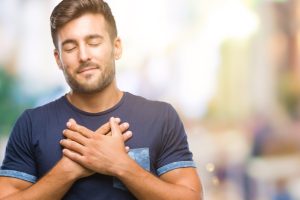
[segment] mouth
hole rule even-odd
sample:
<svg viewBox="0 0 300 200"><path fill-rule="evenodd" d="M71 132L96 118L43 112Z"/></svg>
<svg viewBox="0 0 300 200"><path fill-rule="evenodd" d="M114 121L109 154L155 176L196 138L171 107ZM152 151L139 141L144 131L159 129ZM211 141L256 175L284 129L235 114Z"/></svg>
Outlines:
<svg viewBox="0 0 300 200"><path fill-rule="evenodd" d="M86 67L84 68L83 68L79 70L78 70L77 74L78 72L78 74L87 72L92 71L98 69L98 67Z"/></svg>

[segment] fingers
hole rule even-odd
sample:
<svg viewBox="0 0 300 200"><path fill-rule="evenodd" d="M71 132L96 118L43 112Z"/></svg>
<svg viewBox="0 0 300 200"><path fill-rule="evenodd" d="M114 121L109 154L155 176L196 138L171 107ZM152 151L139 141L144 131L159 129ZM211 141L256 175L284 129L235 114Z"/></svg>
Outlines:
<svg viewBox="0 0 300 200"><path fill-rule="evenodd" d="M104 124L95 131L95 133L99 134L104 135L108 134L110 130L110 126L109 122L108 122Z"/></svg>
<svg viewBox="0 0 300 200"><path fill-rule="evenodd" d="M87 138L79 133L68 129L65 129L63 132L63 134L66 138L71 140L76 141L76 142L81 144L84 145L86 144Z"/></svg>
<svg viewBox="0 0 300 200"><path fill-rule="evenodd" d="M84 136L88 138L92 137L93 133L93 132L85 127L78 124L76 122L74 119L70 119L67 123L66 126L67 124L68 129L72 130L73 131L77 132Z"/></svg>
<svg viewBox="0 0 300 200"><path fill-rule="evenodd" d="M84 146L76 142L69 139L64 139L60 141L60 143L65 149L63 151L66 149L70 150L74 152L76 152L82 155L83 155Z"/></svg>
<svg viewBox="0 0 300 200"><path fill-rule="evenodd" d="M130 131L126 131L126 132L122 134L124 142L131 138L132 136L132 132Z"/></svg>
<svg viewBox="0 0 300 200"><path fill-rule="evenodd" d="M127 129L128 131L129 126L130 125L126 122L125 122L121 124L120 127L121 132L124 133ZM111 133L113 132L109 131L110 132L105 135L111 136L113 134ZM108 123L109 125L109 122Z"/></svg>
<svg viewBox="0 0 300 200"><path fill-rule="evenodd" d="M109 133L111 129L109 122L108 122L104 124L95 131L95 133L101 134L104 135L109 134ZM117 123L120 123L121 119L120 121L120 118L115 118Z"/></svg>
<svg viewBox="0 0 300 200"><path fill-rule="evenodd" d="M125 122L120 125L120 130L122 133L126 131L126 129L127 131L129 127L129 123Z"/></svg>
<svg viewBox="0 0 300 200"><path fill-rule="evenodd" d="M123 140L126 141L133 136L131 131L127 131L129 127L129 123L125 122L119 125L120 121L122 121L118 118L111 117L109 122L105 123L94 132L103 135L107 135L111 136L113 131L112 132L113 128L112 128L114 125L114 131L118 131L117 132L122 134L123 132ZM80 138L79 134L76 134L76 131L85 137L89 138L93 137L93 131L92 131L87 128L76 123L75 119L71 119L67 122L67 126L70 130L63 134L68 138L78 142L82 144L86 144L84 138Z"/></svg>
<svg viewBox="0 0 300 200"><path fill-rule="evenodd" d="M112 135L110 122L108 122L104 124L95 131L95 133L99 133L98 134L111 136ZM129 126L130 125L126 122L123 123L119 125L120 127L121 132L124 133L127 129L128 131ZM118 124L122 121L121 120L120 118L115 118L116 123Z"/></svg>
<svg viewBox="0 0 300 200"><path fill-rule="evenodd" d="M112 136L121 136L122 134L121 130L116 120L116 118L112 117L111 117L109 121L109 123L111 127Z"/></svg>
<svg viewBox="0 0 300 200"><path fill-rule="evenodd" d="M82 156L79 154L71 150L67 149L63 149L63 155L76 162L80 164L84 163L83 162L83 156Z"/></svg>

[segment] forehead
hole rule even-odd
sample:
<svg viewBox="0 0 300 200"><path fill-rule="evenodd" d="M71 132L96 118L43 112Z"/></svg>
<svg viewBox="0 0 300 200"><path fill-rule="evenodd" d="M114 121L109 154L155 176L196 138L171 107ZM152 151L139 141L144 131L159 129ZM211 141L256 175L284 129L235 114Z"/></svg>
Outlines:
<svg viewBox="0 0 300 200"><path fill-rule="evenodd" d="M65 40L68 39L78 40L83 39L87 36L90 35L100 35L104 38L109 36L108 26L104 18L101 14L84 14L84 15L72 20L66 24L57 32L57 36L58 42L59 44Z"/></svg>

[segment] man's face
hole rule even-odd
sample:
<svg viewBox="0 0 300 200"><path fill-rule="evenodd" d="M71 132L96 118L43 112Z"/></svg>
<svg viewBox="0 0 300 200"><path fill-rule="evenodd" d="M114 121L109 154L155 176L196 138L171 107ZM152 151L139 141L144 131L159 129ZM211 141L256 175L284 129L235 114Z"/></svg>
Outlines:
<svg viewBox="0 0 300 200"><path fill-rule="evenodd" d="M80 17L69 22L59 30L57 34L58 48L54 53L57 63L64 73L67 82L74 92L87 93L92 93L101 91L109 85L111 84L115 77L115 59L119 58L121 54L121 42L119 38L112 40L109 34L108 26L101 14L85 14Z"/></svg>

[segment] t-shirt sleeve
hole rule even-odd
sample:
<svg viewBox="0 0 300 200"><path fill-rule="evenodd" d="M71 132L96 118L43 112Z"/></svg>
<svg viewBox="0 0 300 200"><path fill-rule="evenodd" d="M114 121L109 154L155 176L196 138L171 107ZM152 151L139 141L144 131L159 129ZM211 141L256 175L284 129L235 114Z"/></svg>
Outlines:
<svg viewBox="0 0 300 200"><path fill-rule="evenodd" d="M0 176L12 177L24 180L32 183L36 182L37 178L36 167L32 145L31 140L32 142L31 127L31 123L28 111L25 111L19 118L15 124L10 136L8 142L6 149L5 155L0 171Z"/></svg>
<svg viewBox="0 0 300 200"><path fill-rule="evenodd" d="M168 104L166 116L166 120L164 129L162 137L162 147L159 156L157 164L157 173L159 176L165 173L174 169L188 167L196 167L192 157L192 154L189 149L186 132L185 132L183 124L174 108Z"/></svg>

